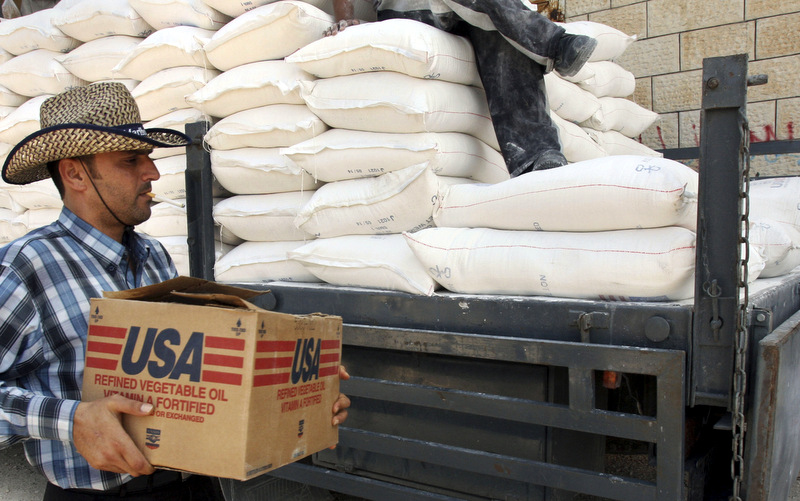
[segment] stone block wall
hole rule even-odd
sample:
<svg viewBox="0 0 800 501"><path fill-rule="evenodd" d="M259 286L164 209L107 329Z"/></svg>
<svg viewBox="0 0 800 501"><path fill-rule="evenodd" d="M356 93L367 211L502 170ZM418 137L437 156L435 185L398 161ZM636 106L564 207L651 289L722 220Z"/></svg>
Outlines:
<svg viewBox="0 0 800 501"><path fill-rule="evenodd" d="M637 41L616 61L637 76L637 86L633 99L639 104L658 113L661 118L640 137L643 143L655 149L698 146L699 142L702 72L703 58L743 53L749 54L749 74L768 74L769 84L748 89L748 116L752 142L800 139L800 35L800 0L560 0L558 7L565 13L567 21L589 20L599 22L637 36ZM755 156L752 170L761 175L800 175L800 154Z"/></svg>

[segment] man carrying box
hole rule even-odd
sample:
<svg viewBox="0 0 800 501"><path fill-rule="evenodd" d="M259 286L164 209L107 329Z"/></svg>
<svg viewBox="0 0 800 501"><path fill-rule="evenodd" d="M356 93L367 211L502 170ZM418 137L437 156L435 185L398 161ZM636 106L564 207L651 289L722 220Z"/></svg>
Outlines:
<svg viewBox="0 0 800 501"><path fill-rule="evenodd" d="M23 440L28 461L49 479L44 500L89 500L119 497L138 500L211 499L208 479L194 476L183 482L181 473L154 469L122 428L121 415L145 416L151 414L154 406L116 395L89 402L80 402L90 299L102 296L102 291L120 291L162 282L178 275L172 260L159 242L135 233L132 228L150 218L151 183L160 176L149 154L154 147L182 147L191 143L186 135L167 129L143 129L137 104L126 88L120 83L100 83L67 91L43 102L41 109L41 130L28 136L10 152L2 168L2 179L12 184L25 184L52 177L65 205L57 222L33 231L0 249L0 448ZM333 406L333 426L345 420L350 401L342 394ZM340 378L347 379L347 373L340 366Z"/></svg>

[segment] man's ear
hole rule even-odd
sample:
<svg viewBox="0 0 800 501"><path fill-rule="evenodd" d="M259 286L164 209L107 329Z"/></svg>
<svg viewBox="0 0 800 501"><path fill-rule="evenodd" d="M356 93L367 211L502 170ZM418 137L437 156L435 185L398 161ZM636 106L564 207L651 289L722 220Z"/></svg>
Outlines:
<svg viewBox="0 0 800 501"><path fill-rule="evenodd" d="M88 188L88 174L83 165L79 160L72 158L59 160L58 168L65 188L74 191L86 191Z"/></svg>

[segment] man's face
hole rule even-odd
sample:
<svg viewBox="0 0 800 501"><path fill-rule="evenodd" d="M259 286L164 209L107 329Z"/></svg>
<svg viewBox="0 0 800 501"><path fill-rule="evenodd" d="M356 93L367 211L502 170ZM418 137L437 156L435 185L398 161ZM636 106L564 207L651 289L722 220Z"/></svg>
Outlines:
<svg viewBox="0 0 800 501"><path fill-rule="evenodd" d="M151 150L139 150L95 154L93 165L86 165L97 189L110 210L124 223L134 226L146 221L151 215L151 197L145 195L152 190L151 182L159 179L160 175L154 163L149 157ZM113 220L114 224L118 223L98 199L98 214L104 213Z"/></svg>

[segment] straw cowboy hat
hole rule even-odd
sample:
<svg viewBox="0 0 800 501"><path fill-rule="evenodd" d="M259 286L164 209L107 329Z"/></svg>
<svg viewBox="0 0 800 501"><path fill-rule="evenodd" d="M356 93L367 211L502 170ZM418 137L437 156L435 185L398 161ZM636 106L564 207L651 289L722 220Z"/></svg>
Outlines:
<svg viewBox="0 0 800 501"><path fill-rule="evenodd" d="M106 152L150 149L156 147L177 147L192 144L188 136L170 129L144 129L138 107L133 97L124 85L118 82L105 82L72 89L47 99L40 107L40 120L41 130L29 135L13 148L6 158L2 170L2 179L11 184L26 184L48 178L47 163L56 160Z"/></svg>

